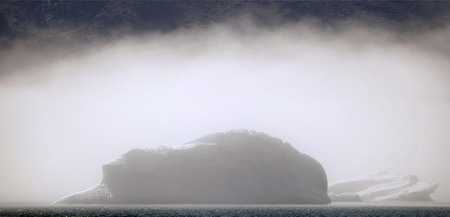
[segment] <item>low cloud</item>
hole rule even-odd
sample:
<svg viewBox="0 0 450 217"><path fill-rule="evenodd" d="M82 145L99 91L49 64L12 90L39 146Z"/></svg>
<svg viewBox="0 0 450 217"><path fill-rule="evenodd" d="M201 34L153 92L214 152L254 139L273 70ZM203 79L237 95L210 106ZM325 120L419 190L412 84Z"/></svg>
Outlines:
<svg viewBox="0 0 450 217"><path fill-rule="evenodd" d="M399 33L350 24L338 29L328 30L310 24L298 23L269 28L259 27L245 21L234 21L230 23L182 29L168 33L155 33L119 39L84 49L69 48L54 52L50 49L39 51L20 48L3 53L0 62L0 173L4 174L0 194L0 201L52 201L66 194L95 185L101 178L101 164L131 149L168 144L178 144L208 133L246 128L261 131L285 140L322 163L330 180L370 171L387 170L417 174L425 181L441 183L435 194L436 199L450 201L450 178L445 172L448 164L450 116L450 49L444 41L449 38L450 30L445 28L421 34Z"/></svg>

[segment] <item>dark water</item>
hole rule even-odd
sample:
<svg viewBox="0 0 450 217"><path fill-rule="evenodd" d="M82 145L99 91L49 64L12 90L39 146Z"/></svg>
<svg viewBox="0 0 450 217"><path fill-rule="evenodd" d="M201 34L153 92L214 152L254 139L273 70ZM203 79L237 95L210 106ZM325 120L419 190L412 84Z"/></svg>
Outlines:
<svg viewBox="0 0 450 217"><path fill-rule="evenodd" d="M0 207L0 216L34 216L38 217L45 216L382 216L423 216L450 217L450 206L385 206L381 205L373 206L336 205L316 206L293 206L295 205L279 206L199 206L183 205L181 206L64 206L4 207Z"/></svg>

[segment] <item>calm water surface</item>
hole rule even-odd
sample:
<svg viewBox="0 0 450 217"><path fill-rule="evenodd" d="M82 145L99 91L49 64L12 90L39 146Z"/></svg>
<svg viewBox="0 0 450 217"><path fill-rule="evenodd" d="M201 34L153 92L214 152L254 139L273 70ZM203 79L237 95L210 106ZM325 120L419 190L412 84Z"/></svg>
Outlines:
<svg viewBox="0 0 450 217"><path fill-rule="evenodd" d="M364 205L358 204L332 204L330 205L285 205L267 206L263 205L259 206L232 206L226 205L221 206L215 205L207 206L189 205L167 206L148 205L136 206L103 206L99 205L85 206L6 206L0 207L0 216L34 216L38 217L43 216L406 216L423 216L450 217L450 206L447 204L427 204L423 205L399 204L391 204L387 205L383 204L368 204Z"/></svg>

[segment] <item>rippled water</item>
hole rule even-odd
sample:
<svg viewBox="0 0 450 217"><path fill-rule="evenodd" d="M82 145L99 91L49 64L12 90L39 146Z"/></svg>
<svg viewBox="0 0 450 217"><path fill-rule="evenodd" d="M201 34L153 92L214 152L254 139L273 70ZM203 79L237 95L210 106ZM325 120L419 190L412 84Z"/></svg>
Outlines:
<svg viewBox="0 0 450 217"><path fill-rule="evenodd" d="M101 206L97 205L91 206L40 206L0 207L0 216L103 216L446 216L450 216L450 206L446 205L365 205L334 204L332 205L317 206L297 205L259 206L206 206L190 205L168 206Z"/></svg>

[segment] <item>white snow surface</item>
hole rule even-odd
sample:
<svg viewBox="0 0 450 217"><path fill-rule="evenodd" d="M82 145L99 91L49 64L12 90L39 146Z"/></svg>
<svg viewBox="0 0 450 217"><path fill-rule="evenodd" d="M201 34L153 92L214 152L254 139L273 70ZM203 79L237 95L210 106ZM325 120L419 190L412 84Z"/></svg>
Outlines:
<svg viewBox="0 0 450 217"><path fill-rule="evenodd" d="M345 197L339 197L339 195L358 195L362 201L432 201L430 194L434 192L438 185L433 183L425 182L420 182L417 176L401 173L393 174L386 172L379 172L360 176L334 182L329 184L329 194L332 199L335 198L338 200L345 200Z"/></svg>
<svg viewBox="0 0 450 217"><path fill-rule="evenodd" d="M126 153L116 160L103 165L103 179L100 185L92 189L67 196L54 203L61 204L100 204L104 203L123 204L326 204L331 202L327 194L327 180L325 172L320 163L295 149L290 144L265 134L244 130L212 134L184 144L170 147L165 146L148 149L134 149Z"/></svg>

